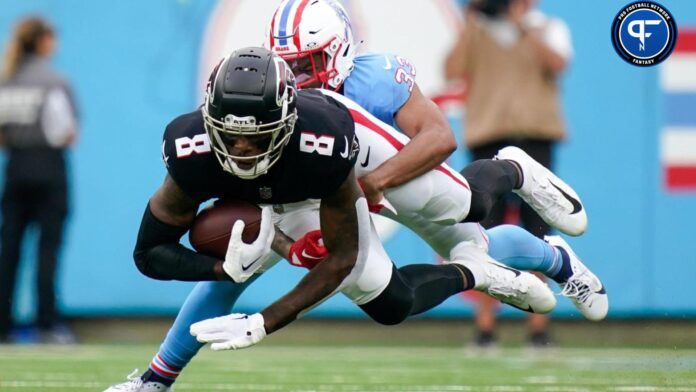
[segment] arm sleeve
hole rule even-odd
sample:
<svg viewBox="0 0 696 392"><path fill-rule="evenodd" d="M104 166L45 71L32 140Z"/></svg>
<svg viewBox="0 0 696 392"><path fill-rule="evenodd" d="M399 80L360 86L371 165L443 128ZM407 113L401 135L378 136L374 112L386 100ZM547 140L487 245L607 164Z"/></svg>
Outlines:
<svg viewBox="0 0 696 392"><path fill-rule="evenodd" d="M54 88L48 92L43 110L41 119L43 132L50 147L61 148L65 146L68 139L68 136L76 132L77 123L71 102L65 91L61 88Z"/></svg>
<svg viewBox="0 0 696 392"><path fill-rule="evenodd" d="M142 219L133 255L136 265L140 272L151 278L159 280L202 281L210 281L219 280L215 271L215 265L219 262L215 258L200 254L179 244L181 237L189 230L186 228L169 225L157 219L152 213L148 204Z"/></svg>
<svg viewBox="0 0 696 392"><path fill-rule="evenodd" d="M562 20L555 18L551 18L548 22L545 28L543 36L544 42L555 52L567 61L571 60L573 56L573 49L571 35L569 28Z"/></svg>

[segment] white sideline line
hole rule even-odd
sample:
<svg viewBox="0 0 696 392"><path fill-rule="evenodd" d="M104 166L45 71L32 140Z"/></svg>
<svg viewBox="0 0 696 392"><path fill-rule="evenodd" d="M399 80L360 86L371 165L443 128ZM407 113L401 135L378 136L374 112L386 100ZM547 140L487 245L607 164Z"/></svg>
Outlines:
<svg viewBox="0 0 696 392"><path fill-rule="evenodd" d="M245 390L250 391L341 391L358 391L363 389L366 385L339 384L322 384L309 387L304 386L290 387L286 384L205 384L182 383L177 385L182 389L205 388L206 390L221 391ZM397 385L390 386L380 385L372 385L383 391L418 392L434 392L439 391L450 392L463 391L468 392L476 390L495 392L523 392L533 390L526 387L509 385L496 385L476 388L464 385L413 385L409 386ZM66 388L93 389L107 387L101 383L95 382L36 381L5 380L0 382L0 387L19 389L34 388L51 389ZM696 392L696 387L682 387L678 386L668 387L646 386L622 386L610 388L609 390L619 392ZM586 388L563 385L555 386L547 385L542 390L558 392L560 391L573 392L590 391Z"/></svg>

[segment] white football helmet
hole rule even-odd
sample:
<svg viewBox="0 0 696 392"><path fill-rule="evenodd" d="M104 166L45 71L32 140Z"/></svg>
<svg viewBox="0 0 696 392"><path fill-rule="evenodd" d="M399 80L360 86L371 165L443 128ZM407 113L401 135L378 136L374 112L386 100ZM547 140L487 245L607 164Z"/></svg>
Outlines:
<svg viewBox="0 0 696 392"><path fill-rule="evenodd" d="M283 0L276 10L267 29L267 35L264 45L281 56L290 66L295 74L298 88L317 87L338 90L352 70L356 49L351 25L345 9L338 2L331 0Z"/></svg>

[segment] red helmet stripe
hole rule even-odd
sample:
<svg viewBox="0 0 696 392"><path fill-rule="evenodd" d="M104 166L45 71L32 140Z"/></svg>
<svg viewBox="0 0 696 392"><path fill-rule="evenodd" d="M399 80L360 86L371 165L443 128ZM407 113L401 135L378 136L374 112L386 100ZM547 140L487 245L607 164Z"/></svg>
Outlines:
<svg viewBox="0 0 696 392"><path fill-rule="evenodd" d="M269 43L269 49L273 51L274 46L275 26L276 17L278 12L277 8L273 15L271 22L269 38L270 42Z"/></svg>
<svg viewBox="0 0 696 392"><path fill-rule="evenodd" d="M301 43L300 39L300 35L297 29L299 25L303 11L309 1L310 0L303 0L300 4L294 16L293 27L292 34L293 32L293 42L298 51L302 51Z"/></svg>

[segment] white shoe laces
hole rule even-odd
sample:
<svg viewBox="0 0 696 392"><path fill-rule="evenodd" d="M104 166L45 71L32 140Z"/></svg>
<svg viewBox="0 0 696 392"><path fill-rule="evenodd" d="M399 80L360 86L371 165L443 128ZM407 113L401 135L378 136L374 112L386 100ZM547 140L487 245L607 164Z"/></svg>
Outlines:
<svg viewBox="0 0 696 392"><path fill-rule="evenodd" d="M585 274L583 274L576 276L572 276L566 283L561 292L561 295L568 297L582 303L586 302L589 297L593 292L590 286L592 282L591 277Z"/></svg>
<svg viewBox="0 0 696 392"><path fill-rule="evenodd" d="M127 377L128 382L114 386L111 388L115 390L132 391L136 391L143 385L143 381L138 375L138 369L136 369L131 373Z"/></svg>

